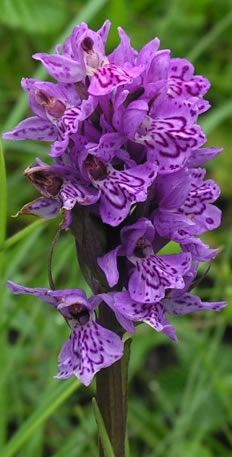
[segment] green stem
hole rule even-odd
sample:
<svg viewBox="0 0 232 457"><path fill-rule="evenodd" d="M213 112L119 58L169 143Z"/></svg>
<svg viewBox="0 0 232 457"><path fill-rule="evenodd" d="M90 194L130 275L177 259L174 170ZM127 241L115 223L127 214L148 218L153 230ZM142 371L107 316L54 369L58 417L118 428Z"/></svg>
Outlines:
<svg viewBox="0 0 232 457"><path fill-rule="evenodd" d="M123 358L111 366L102 370L98 373L96 378L97 394L97 402L105 424L106 430L112 445L116 457L125 457L125 448L127 425L127 405L128 373L128 369L130 350L130 339L125 344L125 350ZM104 326L108 328L114 327L114 319L110 310L104 307L102 307L100 311L100 323ZM99 457L107 457L104 452L99 439Z"/></svg>
<svg viewBox="0 0 232 457"><path fill-rule="evenodd" d="M126 426L127 420L127 395L128 375L129 353L130 344L128 339L125 345L124 355L121 360L115 363L111 366L100 371L96 376L97 392L97 403L110 441L115 455L115 457L125 457ZM97 294L109 290L105 276L98 265L97 259L109 251L112 245L112 238L115 238L115 233L109 227L105 225L85 207L76 207L73 213L73 221L71 229L76 241L77 255L81 270L86 280L93 292ZM113 331L122 337L123 331L115 317L113 312L106 306L102 304L99 310L98 322L104 327ZM99 439L99 457L108 457L104 451Z"/></svg>

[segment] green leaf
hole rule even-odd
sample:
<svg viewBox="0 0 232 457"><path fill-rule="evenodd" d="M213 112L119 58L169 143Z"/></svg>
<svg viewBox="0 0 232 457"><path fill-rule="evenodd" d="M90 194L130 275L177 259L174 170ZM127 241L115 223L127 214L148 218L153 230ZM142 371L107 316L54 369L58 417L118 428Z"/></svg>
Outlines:
<svg viewBox="0 0 232 457"><path fill-rule="evenodd" d="M0 251L8 249L24 239L25 238L31 233L35 230L36 227L41 225L44 224L45 224L46 220L44 219L39 219L25 227L15 234L13 235L4 242L0 247Z"/></svg>
<svg viewBox="0 0 232 457"><path fill-rule="evenodd" d="M0 142L0 197L0 247L2 246L5 240L6 229L7 211L7 190L6 175L5 164L2 146Z"/></svg>
<svg viewBox="0 0 232 457"><path fill-rule="evenodd" d="M40 0L40 3L36 0L2 0L0 11L0 22L10 27L22 29L28 32L36 34L39 33L52 33L55 31L60 29L64 23L67 16L67 8L64 0Z"/></svg>
<svg viewBox="0 0 232 457"><path fill-rule="evenodd" d="M22 426L14 436L9 443L3 450L4 457L11 457L15 455L18 455L18 451L22 446L45 421L76 391L81 386L79 382L75 379L76 380L67 383L59 384L55 387L52 393L50 393L48 402L45 404L40 402L36 411L32 415Z"/></svg>
<svg viewBox="0 0 232 457"><path fill-rule="evenodd" d="M93 398L92 401L95 418L98 427L98 431L102 446L104 451L105 457L115 457L115 455L109 438L107 433L103 419L100 411L95 398Z"/></svg>
<svg viewBox="0 0 232 457"><path fill-rule="evenodd" d="M4 243L6 234L7 212L7 186L5 164L2 146L0 142L0 248ZM0 395L0 408L1 412L0 421L0 449L6 438L7 414L7 398L5 390L1 388ZM1 280L0 287L0 325L2 324L3 318L3 313L2 312L4 304L3 296L4 284L2 281L2 274L3 276L5 257L4 252L0 252L0 276ZM4 365L7 357L6 355L5 344L6 334L2 331L0 334L0 345L1 361Z"/></svg>

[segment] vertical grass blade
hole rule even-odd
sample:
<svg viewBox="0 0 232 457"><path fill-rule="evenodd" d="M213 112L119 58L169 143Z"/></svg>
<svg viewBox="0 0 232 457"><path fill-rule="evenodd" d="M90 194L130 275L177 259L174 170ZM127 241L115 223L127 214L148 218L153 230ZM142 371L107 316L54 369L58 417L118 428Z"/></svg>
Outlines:
<svg viewBox="0 0 232 457"><path fill-rule="evenodd" d="M0 249L5 242L6 232L7 210L7 190L6 173L4 156L1 142L0 145ZM0 254L0 275L2 272L1 270L2 266L2 257Z"/></svg>
<svg viewBox="0 0 232 457"><path fill-rule="evenodd" d="M39 404L38 408L32 415L23 425L8 444L3 450L2 456L7 457L17 456L19 451L23 445L33 434L58 408L60 406L80 387L80 383L75 379L75 380L56 386L53 392L50 396L49 400L46 405L41 405Z"/></svg>
<svg viewBox="0 0 232 457"><path fill-rule="evenodd" d="M230 13L225 16L218 22L215 25L208 33L203 36L201 40L199 40L197 44L188 55L187 58L192 61L192 62L197 60L202 53L215 42L220 35L232 24L232 10Z"/></svg>
<svg viewBox="0 0 232 457"><path fill-rule="evenodd" d="M2 281L4 265L4 252L1 252L1 248L4 244L6 235L7 211L7 188L6 173L4 157L3 150L0 142L0 323L1 325L4 313L2 312L3 302L3 285ZM7 413L6 402L6 395L4 385L0 392L0 454L1 456L1 449L4 444L6 436ZM1 366L4 367L6 358L5 333L4 328L0 335L0 344L1 362ZM3 368L2 368L0 373L3 373Z"/></svg>
<svg viewBox="0 0 232 457"><path fill-rule="evenodd" d="M93 406L94 414L96 422L98 427L98 431L105 457L115 457L115 456L110 440L106 431L105 425L101 414L95 398L93 398L92 402Z"/></svg>

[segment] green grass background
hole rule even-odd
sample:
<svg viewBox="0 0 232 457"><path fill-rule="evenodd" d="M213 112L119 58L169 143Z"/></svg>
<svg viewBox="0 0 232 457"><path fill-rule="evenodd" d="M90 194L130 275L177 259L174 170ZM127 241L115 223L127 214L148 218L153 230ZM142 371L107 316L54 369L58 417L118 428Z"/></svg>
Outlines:
<svg viewBox="0 0 232 457"><path fill-rule="evenodd" d="M21 206L37 195L23 175L24 169L38 156L46 158L48 148L45 144L4 142L3 148L6 165L6 180L3 153L0 157L0 275L0 457L97 457L96 429L90 400L95 388L85 389L74 379L62 382L53 379L56 369L56 358L62 343L68 334L68 329L59 315L42 303L29 297L13 297L4 285L9 278L29 286L47 286L48 250L58 222L45 222L26 217L12 218ZM28 115L27 101L21 90L20 81L23 76L46 77L46 72L30 57L33 52L50 50L68 34L74 25L84 20L97 29L107 17L114 23L109 42L109 50L117 44L117 25L124 26L131 36L133 45L138 48L156 36L160 36L162 48L171 48L174 56L188 57L196 64L197 73L204 74L213 82L209 95L213 108L201 121L209 136L209 146L224 146L224 153L208 165L209 176L215 178L223 188L219 204L224 212L222 227L205 238L212 246L221 248L221 252L198 291L202 298L231 300L232 220L232 153L231 149L232 113L232 0L126 0L109 1L105 0L80 1L74 0L0 0L0 36L1 42L0 65L0 118L2 131L8 129ZM129 433L131 457L228 457L232 455L232 308L228 307L221 314L209 313L175 319L179 342L174 343L144 326L140 326L133 343L130 368ZM57 248L54 261L54 274L60 287L85 287L76 263L73 239L67 232L62 237Z"/></svg>

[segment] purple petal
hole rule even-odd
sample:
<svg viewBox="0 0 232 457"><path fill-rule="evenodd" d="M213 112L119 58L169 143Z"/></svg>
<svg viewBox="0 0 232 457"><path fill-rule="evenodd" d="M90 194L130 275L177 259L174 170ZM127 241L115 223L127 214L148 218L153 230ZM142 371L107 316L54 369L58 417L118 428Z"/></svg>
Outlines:
<svg viewBox="0 0 232 457"><path fill-rule="evenodd" d="M133 63L137 55L137 51L131 46L130 38L126 33L121 27L118 27L118 32L121 40L119 45L108 57L111 64L116 64L114 65L122 66L127 62Z"/></svg>
<svg viewBox="0 0 232 457"><path fill-rule="evenodd" d="M155 183L155 193L157 197L158 202L161 209L175 209L180 207L185 201L187 197L191 187L191 176L187 170L183 169L170 175L169 175L167 180L166 176L159 175Z"/></svg>
<svg viewBox="0 0 232 457"><path fill-rule="evenodd" d="M41 197L23 206L24 207L20 210L20 214L30 214L42 217L46 219L52 219L56 217L59 213L61 208L61 204L60 201L53 198L47 198Z"/></svg>
<svg viewBox="0 0 232 457"><path fill-rule="evenodd" d="M133 300L127 292L117 292L111 294L113 298L113 304L112 308L116 311L116 310L128 320L136 322L144 322L151 326L159 332L162 332L168 335L171 339L176 339L175 329L168 321L165 314L164 308L161 303L150 304L138 303L134 302Z"/></svg>
<svg viewBox="0 0 232 457"><path fill-rule="evenodd" d="M153 222L156 229L160 236L162 236L174 241L179 242L184 242L189 241L193 234L191 229L195 226L194 222L189 218L182 214L171 211L159 209L155 213Z"/></svg>
<svg viewBox="0 0 232 457"><path fill-rule="evenodd" d="M33 55L33 58L42 62L42 63L50 75L57 80L64 83L74 83L80 81L85 77L85 73L82 66L76 61L68 57L61 55L56 54L52 55L43 53L38 53Z"/></svg>
<svg viewBox="0 0 232 457"><path fill-rule="evenodd" d="M199 147L205 142L206 138L201 128L196 124L188 128L188 120L183 116L173 116L175 115L164 118L158 117L154 119L146 117L146 124L144 120L144 134L136 133L136 141L140 142L148 148L148 160L155 160L159 165L159 173L163 174L175 172L184 166L188 158L190 151Z"/></svg>
<svg viewBox="0 0 232 457"><path fill-rule="evenodd" d="M203 97L210 87L210 82L205 78L201 76L194 76L194 67L190 62L185 59L175 58L176 59L171 59L171 63L169 71L169 84L168 95L172 97L186 97L184 98L193 97Z"/></svg>
<svg viewBox="0 0 232 457"><path fill-rule="evenodd" d="M197 238L188 242L182 243L182 245L181 246L184 252L190 252L192 257L193 262L194 261L203 262L208 262L213 260L217 255L219 251L218 249L211 249L207 244L203 243L201 239Z"/></svg>
<svg viewBox="0 0 232 457"><path fill-rule="evenodd" d="M131 319L127 317L126 316L121 308L121 304L122 306L124 302L124 294L128 295L128 293L126 292L122 292L120 293L109 293L101 294L101 296L103 300L113 311L114 312L117 319L120 324L127 332L131 333L135 333L135 328L133 323ZM115 300L115 296L117 296L117 294L121 294L121 297L118 297L118 300ZM120 303L120 298L122 299Z"/></svg>
<svg viewBox="0 0 232 457"><path fill-rule="evenodd" d="M125 138L121 135L118 133L114 132L112 133L107 133L102 135L98 144L91 147L91 145L88 145L88 152L104 160L104 162L111 162L112 160L118 152L125 141Z"/></svg>
<svg viewBox="0 0 232 457"><path fill-rule="evenodd" d="M150 65L152 61L154 56L158 49L160 45L160 40L157 38L155 38L144 46L139 52L136 62L137 65L142 65L146 66L146 67Z"/></svg>
<svg viewBox="0 0 232 457"><path fill-rule="evenodd" d="M128 214L132 205L138 202L145 201L147 197L147 190L155 178L157 172L157 168L154 164L146 163L144 165L140 165L125 171L119 171L115 170L111 167L108 167L108 174L106 178L100 181L95 181L95 185L101 190L100 209L100 214L104 222L113 226L119 225L125 218Z"/></svg>
<svg viewBox="0 0 232 457"><path fill-rule="evenodd" d="M154 83L158 81L163 81L163 84L165 88L166 86L168 76L168 72L170 64L170 50L162 50L157 52L156 52L149 66L148 67L148 71L146 75L146 84L150 83Z"/></svg>
<svg viewBox="0 0 232 457"><path fill-rule="evenodd" d="M69 137L67 136L63 138L56 141L52 144L50 155L55 158L60 157L66 150L69 144Z"/></svg>
<svg viewBox="0 0 232 457"><path fill-rule="evenodd" d="M177 298L168 298L163 301L164 302L165 310L169 313L176 315L182 315L200 311L210 310L219 311L223 309L227 304L226 302L203 302L199 297L194 295L190 293L186 293L181 295Z"/></svg>
<svg viewBox="0 0 232 457"><path fill-rule="evenodd" d="M147 113L148 109L148 104L143 100L137 100L135 101L130 103L124 114L123 119L123 130L126 136L131 139L134 140L137 129L138 130L139 126L143 121Z"/></svg>
<svg viewBox="0 0 232 457"><path fill-rule="evenodd" d="M42 119L36 116L32 117L26 119L21 122L11 131L7 132L3 134L3 138L7 140L29 140L50 141L54 141L57 137L57 129L47 120Z"/></svg>
<svg viewBox="0 0 232 457"><path fill-rule="evenodd" d="M99 193L96 189L92 188L88 188L87 186L81 184L79 180L71 177L65 181L61 188L60 193L60 197L63 204L63 208L70 210L74 207L77 202L81 205L88 206L94 204L99 198Z"/></svg>
<svg viewBox="0 0 232 457"><path fill-rule="evenodd" d="M111 287L115 286L118 282L119 278L119 273L117 265L117 258L119 254L119 251L120 247L118 247L103 256L98 258L97 260L100 267L104 272L109 285Z"/></svg>
<svg viewBox="0 0 232 457"><path fill-rule="evenodd" d="M47 288L29 288L25 287L13 282L14 281L8 281L8 286L13 293L21 295L21 294L30 295L37 297L46 302L56 307L57 307L59 301L57 297L49 294L53 291L51 291Z"/></svg>
<svg viewBox="0 0 232 457"><path fill-rule="evenodd" d="M108 64L110 65L105 65L97 70L91 80L90 85L88 89L89 93L96 96L100 96L108 94L114 89L122 85L127 84L131 84L135 78L139 76L142 71L142 67L133 67L133 69L129 69L125 70L112 64Z"/></svg>
<svg viewBox="0 0 232 457"><path fill-rule="evenodd" d="M140 303L153 303L157 302L163 298L165 294L165 289L172 288L182 289L185 285L183 278L184 273L189 269L191 260L191 255L181 254L175 254L177 255L161 256L163 257L152 256L142 259L134 257L130 257L129 259L135 266L132 270L128 285L129 292L133 300Z"/></svg>
<svg viewBox="0 0 232 457"><path fill-rule="evenodd" d="M65 379L73 375L77 376L87 387L91 383L95 374L103 368L110 366L122 357L123 353L123 344L118 335L102 327L93 321L89 321L86 325L74 327L72 335L63 347L59 357L59 372L57 377L61 379Z"/></svg>
<svg viewBox="0 0 232 457"><path fill-rule="evenodd" d="M138 240L143 237L150 242L152 242L154 238L155 234L155 229L151 221L145 218L140 218L135 224L124 227L121 232L121 238L125 255L129 256L132 255L135 250Z"/></svg>
<svg viewBox="0 0 232 457"><path fill-rule="evenodd" d="M221 148L203 148L201 149L192 151L190 155L186 164L189 168L193 168L198 167L212 159L223 151L223 149Z"/></svg>
<svg viewBox="0 0 232 457"><path fill-rule="evenodd" d="M97 33L100 37L104 45L106 44L108 37L109 32L111 27L111 23L110 20L106 20L102 26L97 32Z"/></svg>
<svg viewBox="0 0 232 457"><path fill-rule="evenodd" d="M221 219L221 211L217 208L211 205L220 195L220 189L218 185L212 180L207 180L203 181L204 174L204 170L200 169L193 169L191 176L191 189L185 201L184 205L181 206L180 212L190 216L197 226L197 233L199 234L203 233L208 230L212 230L220 225Z"/></svg>

